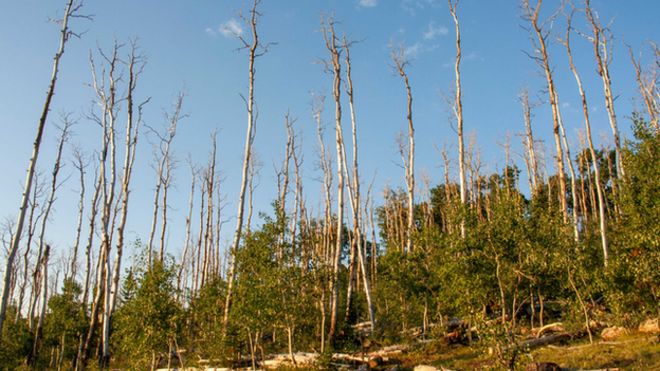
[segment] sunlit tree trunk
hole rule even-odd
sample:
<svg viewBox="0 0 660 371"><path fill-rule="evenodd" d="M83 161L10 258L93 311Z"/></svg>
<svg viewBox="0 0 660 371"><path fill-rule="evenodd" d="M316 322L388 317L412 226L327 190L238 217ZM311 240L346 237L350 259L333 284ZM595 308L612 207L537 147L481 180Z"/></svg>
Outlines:
<svg viewBox="0 0 660 371"><path fill-rule="evenodd" d="M112 287L110 291L110 316L114 313L119 290L122 256L125 243L124 237L128 211L131 178L135 161L140 124L141 124L141 114L143 106L148 100L138 105L137 112L134 111L134 93L139 76L144 66L144 62L143 57L137 54L137 46L133 45L128 60L128 81L126 101L127 115L123 172L121 180L121 213L117 233L116 253L113 270L112 279ZM137 113L137 117L133 116Z"/></svg>
<svg viewBox="0 0 660 371"><path fill-rule="evenodd" d="M467 202L467 195L465 169L465 157L463 133L463 123L462 96L460 72L461 52L461 38L460 33L459 20L456 12L458 4L458 0L448 0L449 10L455 24L456 40L455 76L455 95L453 108L457 123L457 127L459 166L459 186L461 203L465 209ZM464 217L461 218L461 235L464 239L466 234Z"/></svg>
<svg viewBox="0 0 660 371"><path fill-rule="evenodd" d="M410 253L412 250L412 236L414 228L414 194L415 186L414 163L415 145L414 130L412 112L412 105L413 99L408 77L405 68L408 64L403 48L391 51L391 58L394 62L396 71L400 76L404 83L407 98L406 111L406 116L408 127L407 159L404 158L405 176L407 191L407 218L406 220L404 253Z"/></svg>
<svg viewBox="0 0 660 371"><path fill-rule="evenodd" d="M63 125L59 139L58 144L55 161L53 166L51 182L48 198L46 201L44 213L41 222L40 231L38 239L38 250L36 260L38 262L33 273L33 293L28 312L28 319L29 329L33 331L33 321L36 309L36 304L40 289L39 280L45 277L40 277L40 273L45 271L45 267L41 266L44 249L46 245L45 240L46 229L51 211L56 199L56 193L60 185L58 182L58 177L61 167L61 162L64 145L68 141L70 128L73 124L68 116L62 116ZM44 302L40 304L46 305Z"/></svg>
<svg viewBox="0 0 660 371"><path fill-rule="evenodd" d="M335 135L337 158L337 212L335 246L333 253L332 276L332 288L330 322L330 326L328 334L328 343L333 343L337 325L339 293L339 277L340 261L343 244L343 237L342 232L343 228L344 192L345 183L344 160L342 155L343 133L342 125L341 88L341 72L340 51L337 43L338 41L335 32L333 19L328 19L323 25L323 34L326 47L330 55L330 68L333 74L333 96L335 104Z"/></svg>
<svg viewBox="0 0 660 371"><path fill-rule="evenodd" d="M567 53L570 68L573 74L577 84L581 99L585 124L586 137L592 162L593 162L596 188L598 198L599 224L603 254L604 267L608 265L608 249L607 230L605 210L605 202L601 179L600 171L595 149L593 145L590 120L586 94L583 87L581 79L575 66L573 60L570 43L571 25L572 16L567 19L568 24L564 43Z"/></svg>
<svg viewBox="0 0 660 371"><path fill-rule="evenodd" d="M15 256L18 250L23 232L23 227L28 207L33 178L34 176L44 130L50 108L51 102L54 95L59 69L60 61L64 53L66 43L73 34L69 27L69 19L72 14L76 14L82 5L75 5L73 0L68 0L61 23L60 40L59 48L55 55L51 77L45 100L37 126L37 130L32 152L27 171L25 183L15 229L7 258L5 271L4 272L2 296L0 300L0 341L2 340L3 330L3 325L8 304L11 279L11 273L13 269Z"/></svg>
<svg viewBox="0 0 660 371"><path fill-rule="evenodd" d="M360 198L360 184L358 160L357 121L354 106L354 92L351 71L350 46L345 37L343 40L343 49L345 54L347 94L349 101L349 107L351 119L352 137L353 170L352 175L352 192L350 185L349 188L352 208L354 235L354 244L357 251L357 257L362 277L363 285L367 302L369 318L372 328L375 329L375 315L374 306L372 301L371 288L367 271L367 266L362 248L363 233L364 229L360 216L362 208ZM344 150L344 161L346 164L345 154Z"/></svg>
<svg viewBox="0 0 660 371"><path fill-rule="evenodd" d="M229 314L231 308L236 265L235 259L240 243L243 225L245 197L247 188L248 173L249 165L251 159L252 147L254 136L253 132L256 121L254 113L254 100L255 62L256 58L262 55L265 51L259 52L258 49L260 47L257 29L257 23L260 13L256 10L261 0L254 0L250 13L249 21L252 38L250 42L246 41L242 36L237 35L245 48L249 49L248 58L248 95L246 104L247 114L247 129L245 143L241 182L237 206L237 217L236 226L230 252L231 253L227 277L227 290L224 310L223 323L223 335L226 335L227 328L229 323Z"/></svg>
<svg viewBox="0 0 660 371"><path fill-rule="evenodd" d="M525 128L525 145L527 154L527 158L529 162L529 169L532 195L534 195L537 189L539 181L538 171L538 167L534 145L534 140L531 121L532 113L527 90L524 90L521 95L521 100L523 109Z"/></svg>
<svg viewBox="0 0 660 371"><path fill-rule="evenodd" d="M540 23L539 16L542 0L538 0L534 9L530 8L529 0L523 0L523 5L527 20L529 21L537 40L534 44L535 51L539 53L541 57L532 56L533 59L542 66L546 78L548 94L550 102L553 120L553 131L555 143L556 154L557 174L559 181L559 198L562 214L566 223L568 219L568 212L566 196L567 191L564 166L564 155L561 143L560 126L561 124L560 111L558 103L558 99L547 50L546 43L549 33L543 29L544 22Z"/></svg>
<svg viewBox="0 0 660 371"><path fill-rule="evenodd" d="M597 71L602 80L606 107L615 145L616 160L617 179L621 179L625 174L621 156L621 146L616 114L614 107L614 97L612 91L612 84L609 69L609 65L611 57L611 50L608 49L609 30L603 27L591 8L591 0L585 0L585 14L592 28L593 34L591 40L593 44L597 67Z"/></svg>

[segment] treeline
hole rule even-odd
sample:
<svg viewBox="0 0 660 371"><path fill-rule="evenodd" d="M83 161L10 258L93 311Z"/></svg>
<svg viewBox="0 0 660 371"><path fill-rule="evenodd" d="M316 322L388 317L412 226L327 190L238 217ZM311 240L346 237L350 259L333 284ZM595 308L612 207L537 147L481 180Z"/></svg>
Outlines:
<svg viewBox="0 0 660 371"><path fill-rule="evenodd" d="M314 216L308 208L301 167L303 156L294 119L285 116L286 141L277 175L277 198L255 227L252 200L258 168L253 149L257 116L255 109L255 65L270 45L261 41L258 29L260 0L254 0L246 18L248 35L236 35L248 56L247 120L241 185L237 195L237 221L230 246L221 246L221 201L214 135L207 165L190 164L191 180L183 243L178 257L167 254L168 202L175 167L172 151L186 95L180 94L168 115L166 130L144 126L141 114L150 99L134 95L146 62L135 42L99 50L90 57L96 106L89 118L100 128L97 159L75 151L74 162L79 175L79 214L71 256L54 278L49 272L48 218L60 187L59 174L72 123L69 116L63 116L59 144L50 179L37 176L36 163L65 45L75 36L68 23L86 18L80 3L69 0L61 24L61 42L38 129L16 224L11 226L0 311L0 357L3 368L127 368L138 369L203 365L241 365L254 367L269 354L301 351L328 352L357 349L368 342L382 344L409 340L415 337L442 338L450 323L463 323L462 340L481 346L513 341L514 334L558 320L590 336L599 323L637 324L644 317L659 315L660 275L660 184L657 72L660 67L660 54L654 46L655 61L648 70L630 53L645 111L629 113L634 138L621 140L609 70L612 50L610 30L602 25L587 0L581 10L567 6L552 17L566 17L567 29L559 36L567 55L549 55L547 45L555 39L548 26L553 19L540 19L541 2L521 4L533 45L531 59L542 70L552 115L555 153L545 153L534 137L533 114L526 91L521 95L524 166L515 165L508 144L505 149L506 162L501 172L483 175L478 150L464 144L461 74L461 42L457 0L447 2L455 27L455 89L451 101L457 130L458 164L451 164L449 152L443 151L444 181L435 187L415 176L414 90L407 74L410 65L403 48L392 47L392 64L404 88L407 134L398 140L405 188L384 190L383 205L375 206L373 188L364 189L358 164L358 115L353 103L350 39L340 36L332 18L322 20L323 42L327 50L325 69L331 78L335 149L327 148L323 120L326 97L315 96L312 115L316 121L323 210ZM595 65L602 83L614 147L595 147L592 139L588 100L571 52L572 16L581 14L591 30ZM126 242L125 233L137 144L146 131L158 140L154 166L157 172L150 232L143 240ZM584 131L580 147L571 150L560 112L551 60L567 57L584 113ZM137 255L128 267L123 252L130 248ZM458 181L450 178L452 165L458 169ZM94 183L86 184L86 173L94 172ZM547 170L553 157L556 173Z"/></svg>

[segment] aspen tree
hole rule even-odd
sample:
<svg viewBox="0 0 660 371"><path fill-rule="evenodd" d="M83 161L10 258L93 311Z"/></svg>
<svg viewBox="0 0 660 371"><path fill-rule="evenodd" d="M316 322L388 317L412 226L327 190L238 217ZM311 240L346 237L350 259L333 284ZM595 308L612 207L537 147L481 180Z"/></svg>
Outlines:
<svg viewBox="0 0 660 371"><path fill-rule="evenodd" d="M343 39L343 49L345 53L346 76L347 94L349 102L349 108L351 120L352 136L352 155L353 153L352 183L349 187L349 193L353 215L354 241L354 245L357 252L357 257L364 284L365 295L367 300L368 311L371 327L375 330L375 320L374 307L371 294L371 289L367 273L367 266L362 248L363 232L363 227L361 221L360 182L358 164L358 155L357 124L354 103L354 92L351 72L350 45L345 36ZM346 163L345 150L343 152L344 163ZM349 180L348 173L348 168L346 168L347 176ZM341 146L344 147L344 142Z"/></svg>
<svg viewBox="0 0 660 371"><path fill-rule="evenodd" d="M51 104L54 94L59 71L60 62L64 53L66 44L72 36L79 37L79 35L73 32L69 27L69 18L90 18L79 13L83 3L78 3L73 0L68 0L65 9L62 19L57 23L61 24L59 48L54 57L53 66L50 81L45 100L38 123L36 135L34 142L31 156L28 167L18 215L12 240L7 258L3 281L2 297L0 299L0 341L2 340L3 330L3 325L8 304L11 279L11 273L13 269L15 256L19 248L21 238L23 234L23 227L28 207L30 193L35 172L40 148L44 130Z"/></svg>
<svg viewBox="0 0 660 371"><path fill-rule="evenodd" d="M459 187L461 204L465 207L468 199L466 186L464 142L463 137L463 121L462 98L462 90L460 74L461 50L461 41L459 21L457 13L458 0L448 0L449 11L455 23L456 43L456 54L454 70L455 70L455 94L453 108L457 123L458 150L459 160ZM461 224L461 235L464 239L466 235L464 216L462 217Z"/></svg>
<svg viewBox="0 0 660 371"><path fill-rule="evenodd" d="M526 89L521 92L520 98L523 108L523 114L525 126L525 137L526 157L529 161L529 170L531 182L531 187L533 196L537 189L539 181L538 171L538 167L534 145L534 140L531 121L532 115L532 110L529 101L528 91Z"/></svg>
<svg viewBox="0 0 660 371"><path fill-rule="evenodd" d="M236 226L232 243L230 250L231 256L227 277L227 290L224 310L223 323L223 336L226 335L232 301L233 289L236 271L236 265L235 258L240 244L244 215L244 208L247 185L249 164L251 160L252 148L254 137L253 131L256 124L256 119L254 109L255 100L254 93L255 69L255 59L267 53L268 45L263 46L261 52L259 49L261 46L259 39L257 28L258 19L261 14L256 10L261 0L254 0L249 15L249 23L252 39L249 41L240 35L235 35L241 42L244 48L248 50L248 96L246 100L247 120L247 128L245 142L241 182L237 206L237 217Z"/></svg>
<svg viewBox="0 0 660 371"><path fill-rule="evenodd" d="M616 114L614 107L614 97L612 91L612 84L609 69L609 65L612 51L608 47L608 42L611 37L609 30L601 25L599 20L592 10L590 0L585 0L585 14L592 28L593 36L590 37L594 50L598 73L602 80L606 107L615 145L615 152L616 156L615 161L617 173L617 179L621 179L625 174L621 156L621 144Z"/></svg>
<svg viewBox="0 0 660 371"><path fill-rule="evenodd" d="M578 216L577 212L578 206L576 181L575 178L575 173L571 156L570 148L568 140L565 131L565 129L560 116L560 130L563 143L566 155L569 172L571 187L572 209L571 207L572 215L572 222L574 237L574 242L579 242Z"/></svg>
<svg viewBox="0 0 660 371"><path fill-rule="evenodd" d="M330 55L330 66L333 76L333 95L335 106L335 135L337 159L337 213L335 247L333 254L332 275L332 282L331 311L330 326L328 334L328 342L333 343L337 325L339 290L339 275L340 261L343 244L343 237L342 232L343 228L344 194L345 181L344 162L342 148L343 140L341 95L341 73L340 50L337 44L338 40L334 28L334 20L330 18L325 21L322 26L323 34L325 45Z"/></svg>
<svg viewBox="0 0 660 371"><path fill-rule="evenodd" d="M125 139L124 160L121 181L120 193L121 213L117 233L116 253L112 276L112 287L108 295L111 295L110 304L110 315L113 314L119 292L119 285L121 269L122 256L125 243L124 238L128 212L131 179L135 162L139 132L141 122L143 106L150 100L148 99L134 107L134 95L139 77L143 70L145 65L144 57L140 55L136 44L133 42L128 59L128 70L127 95L125 100L127 109L127 115L125 131ZM134 112L136 107L138 112Z"/></svg>
<svg viewBox="0 0 660 371"><path fill-rule="evenodd" d="M72 253L69 272L69 277L75 280L77 273L77 260L84 217L84 209L86 188L85 183L85 170L88 164L85 161L83 154L79 148L74 148L73 158L74 157L73 166L78 170L80 189L80 196L78 204L78 216L75 240Z"/></svg>
<svg viewBox="0 0 660 371"><path fill-rule="evenodd" d="M631 47L629 46L628 48L632 65L633 65L638 86L641 95L649 117L651 124L657 132L659 128L658 120L659 110L657 99L656 94L657 68L653 69L653 73L649 76L645 76L642 70L641 63L635 56Z"/></svg>
<svg viewBox="0 0 660 371"><path fill-rule="evenodd" d="M415 146L412 107L413 98L408 76L405 70L409 63L406 58L404 49L401 47L396 50L392 50L390 55L395 67L396 71L403 80L407 98L406 111L406 116L408 127L407 159L404 158L405 178L407 189L407 222L405 230L405 244L403 248L404 253L409 253L412 249L412 237L414 225L414 194L415 186L414 163Z"/></svg>
<svg viewBox="0 0 660 371"><path fill-rule="evenodd" d="M607 228L606 222L604 193L602 187L600 171L595 149L592 140L591 127L588 107L586 93L582 85L582 81L574 64L570 44L570 36L572 28L571 24L572 20L572 12L567 18L567 26L566 35L563 43L566 49L570 68L573 75L576 81L581 100L582 108L584 117L586 137L592 162L593 162L596 188L598 199L599 223L604 266L608 265L608 251Z"/></svg>
<svg viewBox="0 0 660 371"><path fill-rule="evenodd" d="M28 319L29 329L33 331L33 321L35 313L37 300L40 288L39 281L45 279L41 274L46 271L42 264L42 258L44 253L44 249L46 245L45 238L46 230L51 212L56 199L56 194L59 187L58 176L61 169L61 163L64 146L68 140L70 135L69 131L73 123L68 115L63 115L61 119L63 124L58 142L55 159L51 176L51 183L43 215L41 219L41 224L38 239L38 250L36 260L37 264L33 274L33 293L28 312ZM41 305L46 307L47 303L42 302Z"/></svg>
<svg viewBox="0 0 660 371"><path fill-rule="evenodd" d="M203 258L201 267L202 271L201 286L205 284L210 280L211 262L214 254L212 250L213 246L213 210L214 204L213 199L213 195L215 184L216 162L217 152L217 137L215 133L212 137L211 150L209 157L209 163L205 172L204 175L202 187L205 188L207 200L206 201L206 219L204 228L203 245ZM203 237L200 233L200 239Z"/></svg>
<svg viewBox="0 0 660 371"><path fill-rule="evenodd" d="M542 67L545 74L549 98L553 120L553 133L555 142L557 171L559 182L559 198L561 209L565 223L568 218L568 212L566 196L567 191L564 166L564 155L561 142L560 128L561 122L560 111L557 94L553 77L546 43L549 33L544 28L547 22L551 21L554 17L540 23L539 16L542 0L537 0L536 5L533 9L530 7L529 0L523 0L523 6L527 20L530 22L533 32L536 37L536 41L532 38L535 51L539 53L542 57L529 56L534 60Z"/></svg>
<svg viewBox="0 0 660 371"><path fill-rule="evenodd" d="M155 167L157 180L154 195L154 210L152 214L152 220L148 244L148 264L151 266L155 234L157 227L157 221L159 209L162 209L162 216L159 255L159 260L162 262L164 256L165 244L165 237L167 225L167 197L172 178L173 162L171 151L172 144L177 132L178 122L186 116L181 112L185 95L182 91L177 97L171 114L165 113L165 118L168 124L167 130L164 134L160 134L156 129L149 128L150 132L158 138L157 148L154 154L156 156L157 166ZM162 193L162 206L158 204Z"/></svg>
<svg viewBox="0 0 660 371"><path fill-rule="evenodd" d="M101 69L102 74L99 79L94 60L90 52L90 63L92 74L92 82L91 86L96 96L97 103L101 111L100 115L92 114L92 117L101 128L101 150L99 154L99 182L101 213L100 235L101 239L97 264L96 281L96 290L93 301L88 332L80 354L81 358L80 364L83 368L87 360L90 345L97 323L99 310L103 307L101 324L109 323L110 317L110 297L109 292L111 280L110 263L111 237L113 229L112 222L112 215L116 186L116 120L118 112L117 101L117 83L120 79L118 68L119 61L118 52L122 46L115 41L110 55L105 54L101 49L99 53L107 66ZM103 343L108 344L109 332L104 332L100 343L103 350L107 349ZM99 361L102 366L108 361L109 354L103 353Z"/></svg>
<svg viewBox="0 0 660 371"><path fill-rule="evenodd" d="M39 182L39 172L34 175L32 190L32 195L29 201L30 212L29 213L27 229L26 244L25 250L23 256L23 272L22 281L19 290L19 294L17 306L17 313L21 313L24 298L29 279L30 264L29 260L33 237L36 232L37 225L44 213L44 208L40 208L39 212L35 217L35 212L39 204L39 198L41 198L43 191L42 186ZM17 323L20 316L15 316L15 322ZM31 296L27 299L31 301Z"/></svg>
<svg viewBox="0 0 660 371"><path fill-rule="evenodd" d="M184 248L182 254L181 261L177 277L177 295L181 292L186 285L187 280L186 273L186 269L188 265L188 256L192 243L191 229L192 221L192 217L197 176L197 171L191 160L189 158L188 162L191 175L191 184L188 205L188 210L185 221L185 231ZM190 253L194 258L194 251ZM191 257L191 262L195 259Z"/></svg>

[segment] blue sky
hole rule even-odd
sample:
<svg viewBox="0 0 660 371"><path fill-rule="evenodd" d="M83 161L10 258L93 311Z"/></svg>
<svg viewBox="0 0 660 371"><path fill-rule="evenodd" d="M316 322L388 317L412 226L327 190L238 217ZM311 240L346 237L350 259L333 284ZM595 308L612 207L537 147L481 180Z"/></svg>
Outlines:
<svg viewBox="0 0 660 371"><path fill-rule="evenodd" d="M404 183L395 141L398 132L405 129L405 91L389 60L389 44L404 44L411 60L409 75L414 97L414 115L417 139L416 174L426 173L435 185L442 177L442 160L437 148L447 145L454 159L456 137L449 123L450 110L444 99L453 89L454 29L445 0L295 0L283 1L263 0L259 25L262 41L277 43L257 62L256 93L259 115L255 149L263 163L254 209L268 212L276 191L273 164L280 162L285 141L284 114L289 110L303 139L305 188L309 206L318 212L320 187L314 124L311 113L311 91L328 95L324 118L327 140L332 140L331 80L318 61L326 56L319 24L321 14L335 14L338 32L358 41L352 48L355 99L359 130L361 173L365 184L373 179L377 197L386 184L398 188ZM205 164L212 130L218 129L218 163L223 179L221 186L226 205L222 219L227 219L223 241L233 227L246 119L241 95L247 92L247 54L235 50L241 45L225 31L245 29L236 13L247 10L247 2L223 0L167 1L89 1L84 10L95 17L93 22L73 20L72 28L85 34L68 44L38 166L47 180L54 154L58 113L70 112L78 119L73 140L91 155L100 141L98 129L84 117L92 101L88 55L98 47L108 50L114 38L123 43L135 37L149 61L136 94L152 100L145 109L145 123L155 127L165 127L164 115L181 89L187 93L183 111L189 116L181 121L173 152L179 161L171 199L169 251L176 254L182 242L184 217L190 180L184 159L189 155L197 164ZM532 50L518 1L487 1L463 0L459 6L464 58L462 69L466 131L476 137L483 165L482 174L503 167L503 144L510 135L514 159L522 167L518 134L523 130L522 112L517 97L521 89L527 86L533 101L545 100L544 79L536 65L523 52ZM61 14L65 1L3 1L0 23L0 131L0 218L14 218L17 213L23 179L59 36L57 27L47 20ZM651 54L645 42L660 39L657 17L660 12L660 1L595 1L591 3L605 24L613 19L614 57L611 67L619 125L625 136L629 133L629 116L634 107L641 108L625 43L644 53L646 65ZM152 168L152 146L145 134L139 146L128 225L128 239L147 238L155 180ZM595 140L610 144L611 135L602 97L602 85L596 73L591 45L579 36L573 36L574 57L585 84L592 112ZM577 132L583 125L576 86L568 68L564 48L555 43L550 48L565 123L576 153ZM71 245L74 235L78 186L74 174L60 189L47 238L61 252ZM533 123L536 135L547 143L551 138L551 116L546 106L536 108ZM560 19L553 24L553 35L564 35L564 22ZM544 1L545 16L558 7L559 1ZM580 30L589 31L581 14L573 22ZM62 178L72 175L75 169L68 161ZM344 121L348 130L350 124L347 114ZM65 153L70 160L71 146Z"/></svg>

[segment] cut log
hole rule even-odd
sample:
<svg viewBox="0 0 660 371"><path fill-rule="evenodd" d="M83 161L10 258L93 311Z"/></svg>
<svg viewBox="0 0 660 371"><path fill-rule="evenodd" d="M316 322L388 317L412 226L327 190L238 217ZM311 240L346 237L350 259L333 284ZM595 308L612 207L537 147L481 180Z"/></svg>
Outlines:
<svg viewBox="0 0 660 371"><path fill-rule="evenodd" d="M543 334L548 332L552 333L565 332L565 328L564 328L562 323L560 322L555 322L557 323L552 323L544 326L540 328L534 328L531 330L533 335L534 334L535 334L536 338L540 338Z"/></svg>
<svg viewBox="0 0 660 371"><path fill-rule="evenodd" d="M660 334L660 327L659 320L660 319L657 318L653 319L649 319L645 321L642 322L639 326L638 330L643 333Z"/></svg>
<svg viewBox="0 0 660 371"><path fill-rule="evenodd" d="M613 326L615 327L609 327L604 329L601 333L601 338L606 341L610 341L619 338L624 335L628 332L625 328L617 326Z"/></svg>

